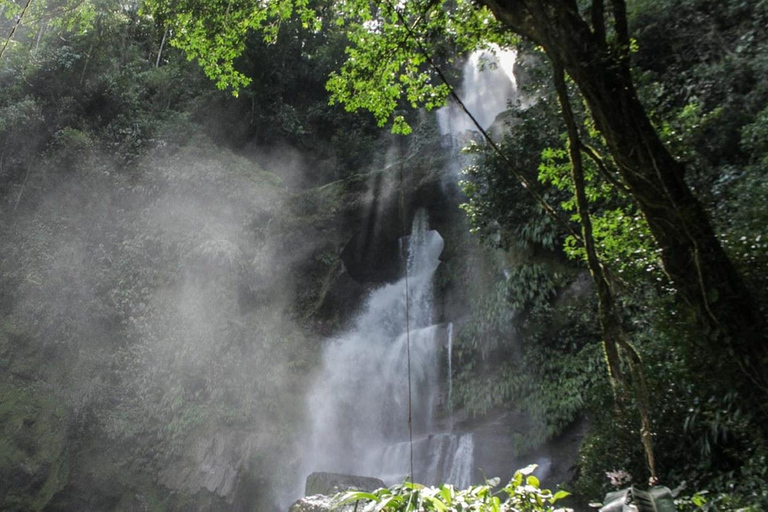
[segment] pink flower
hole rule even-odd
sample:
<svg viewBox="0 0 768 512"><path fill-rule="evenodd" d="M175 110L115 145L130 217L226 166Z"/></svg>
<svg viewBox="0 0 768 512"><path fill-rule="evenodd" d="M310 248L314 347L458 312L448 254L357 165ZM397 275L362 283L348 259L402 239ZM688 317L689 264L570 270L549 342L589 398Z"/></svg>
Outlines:
<svg viewBox="0 0 768 512"><path fill-rule="evenodd" d="M629 473L624 470L615 470L613 471L609 471L605 473L608 478L613 486L618 488L624 486L632 481L632 477Z"/></svg>

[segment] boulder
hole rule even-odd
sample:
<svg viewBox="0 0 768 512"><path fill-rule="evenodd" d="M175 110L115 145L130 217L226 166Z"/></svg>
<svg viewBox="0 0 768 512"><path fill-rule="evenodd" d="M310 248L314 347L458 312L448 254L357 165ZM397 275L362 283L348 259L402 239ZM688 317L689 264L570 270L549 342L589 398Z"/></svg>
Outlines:
<svg viewBox="0 0 768 512"><path fill-rule="evenodd" d="M384 482L377 478L322 472L314 472L307 477L305 492L307 496L298 500L290 507L289 512L328 512L332 510L336 512L353 512L355 508L355 502L339 507L335 507L334 494L349 490L358 490L370 492L385 486Z"/></svg>
<svg viewBox="0 0 768 512"><path fill-rule="evenodd" d="M333 497L324 495L314 495L312 496L307 496L298 500L290 507L289 512L331 512L332 510L336 512L354 512L355 507L354 503L335 508L335 503Z"/></svg>

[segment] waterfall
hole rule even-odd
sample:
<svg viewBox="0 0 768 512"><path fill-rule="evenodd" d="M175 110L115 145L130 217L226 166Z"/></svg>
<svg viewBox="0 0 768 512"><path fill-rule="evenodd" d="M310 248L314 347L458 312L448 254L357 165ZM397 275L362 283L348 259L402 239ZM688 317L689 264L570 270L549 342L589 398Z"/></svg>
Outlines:
<svg viewBox="0 0 768 512"><path fill-rule="evenodd" d="M327 471L379 477L388 484L400 482L410 471L410 449L408 427L408 391L405 278L372 291L360 314L349 331L328 342L322 356L321 369L307 399L307 410L310 423L307 444L302 446L301 481L312 471ZM452 373L453 325L435 326L432 281L443 246L443 238L435 231L429 230L426 212L420 210L414 218L410 235L399 241L407 254L411 368L414 480L427 484L448 483L463 487L471 483L475 447L473 435L453 432L452 407L453 394ZM465 63L461 95L466 106L486 130L516 95L516 86L513 71L515 53L498 49L494 52L482 51L473 53ZM449 141L452 153L460 146L460 136L475 127L457 105L450 104L437 112L440 131ZM455 158L446 173L453 181L460 167L461 158ZM441 408L448 413L448 419L436 417ZM447 369L442 354L444 348L447 352Z"/></svg>
<svg viewBox="0 0 768 512"><path fill-rule="evenodd" d="M469 433L459 435L445 432L413 439L414 460L424 461L419 467L415 468L415 480L426 485L437 485L441 483L450 483L457 487L465 487L470 484L473 466L474 442L473 434ZM381 471L377 476L386 482L400 482L409 474L409 460L410 450L409 443L405 441L388 446L384 451L381 461Z"/></svg>
<svg viewBox="0 0 768 512"><path fill-rule="evenodd" d="M499 114L507 109L507 103L516 96L516 82L513 72L516 52L505 50L495 47L493 52L482 50L475 51L469 57L463 67L463 78L459 96L467 108L484 129L488 129ZM441 135L459 136L467 131L476 131L476 127L457 104L450 103L445 107L436 112Z"/></svg>
<svg viewBox="0 0 768 512"><path fill-rule="evenodd" d="M410 450L408 426L408 337L406 331L405 278L395 283L383 286L373 291L351 329L328 343L323 355L322 368L307 398L308 415L311 421L309 443L303 455L303 479L312 471L327 471L380 477L388 484L401 482L410 472ZM471 480L473 443L471 433L460 436L444 430L438 417L445 384L444 343L450 345L451 328L434 324L433 278L444 243L441 235L429 229L426 212L421 210L416 213L409 236L403 240L407 253L411 372L414 480L432 484L445 481L464 486Z"/></svg>
<svg viewBox="0 0 768 512"><path fill-rule="evenodd" d="M451 462L450 472L445 480L461 488L468 486L470 482L474 449L473 435L470 433L461 436L458 440L457 446L453 453L453 458Z"/></svg>

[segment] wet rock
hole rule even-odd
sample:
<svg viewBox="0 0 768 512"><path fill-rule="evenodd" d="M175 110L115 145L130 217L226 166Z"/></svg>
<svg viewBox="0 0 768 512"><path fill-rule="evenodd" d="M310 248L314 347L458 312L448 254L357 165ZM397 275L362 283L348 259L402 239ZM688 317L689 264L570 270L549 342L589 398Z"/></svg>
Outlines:
<svg viewBox="0 0 768 512"><path fill-rule="evenodd" d="M218 432L208 437L197 440L189 456L162 471L160 482L168 488L194 494L203 489L224 499L229 503L233 502L239 484L244 474L248 469L248 457L257 449L255 434L241 431L232 431L228 432Z"/></svg>
<svg viewBox="0 0 768 512"><path fill-rule="evenodd" d="M358 490L370 492L385 486L384 482L378 478L323 472L314 472L307 477L305 493L308 495L298 500L290 507L289 512L328 512L332 510L340 512L351 512L355 510L355 502L337 508L334 495L347 490Z"/></svg>
<svg viewBox="0 0 768 512"><path fill-rule="evenodd" d="M559 434L524 454L520 454L519 437L536 427L525 413L506 412L499 414L491 414L484 418L464 422L458 427L473 434L475 446L473 464L475 471L472 478L475 483L482 482L485 477L499 477L502 483L507 483L516 470L531 464L538 464L536 475L541 481L544 487L554 488L558 485L571 481L575 476L575 470L578 459L578 449L588 430L588 422L581 418L576 420Z"/></svg>
<svg viewBox="0 0 768 512"><path fill-rule="evenodd" d="M288 512L329 512L333 510L339 512L354 512L354 503L335 508L335 502L332 497L323 495L314 495L312 496L308 496L296 501L290 508Z"/></svg>
<svg viewBox="0 0 768 512"><path fill-rule="evenodd" d="M361 177L362 191L346 192L345 197L344 232L353 233L340 255L346 270L355 281L362 284L380 284L394 282L403 276L401 239L418 209L426 209L429 214L431 229L442 230L455 212L459 212L454 199L447 196L442 174L435 170L443 168L435 162L447 155L440 147L436 147L419 158L407 158L404 164L408 172L401 173L396 165Z"/></svg>

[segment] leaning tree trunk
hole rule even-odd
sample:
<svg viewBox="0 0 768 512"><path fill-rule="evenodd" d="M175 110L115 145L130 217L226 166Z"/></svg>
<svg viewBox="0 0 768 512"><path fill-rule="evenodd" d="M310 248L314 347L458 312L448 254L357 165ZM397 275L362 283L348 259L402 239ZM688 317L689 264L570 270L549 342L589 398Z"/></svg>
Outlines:
<svg viewBox="0 0 768 512"><path fill-rule="evenodd" d="M659 138L637 96L626 60L626 50L611 50L604 39L604 28L598 23L595 32L579 12L575 0L480 0L492 10L497 18L515 32L536 42L552 57L559 61L578 87L632 196L641 210L660 249L664 268L679 296L692 310L712 349L718 352L727 351L732 356L727 360L767 393L768 362L763 323L757 307L719 242L702 207L684 181L684 166L674 159ZM628 43L623 0L612 0L618 40ZM602 17L602 0L594 0L599 8L592 11Z"/></svg>

